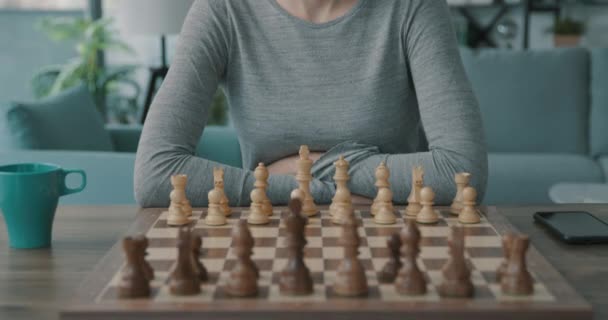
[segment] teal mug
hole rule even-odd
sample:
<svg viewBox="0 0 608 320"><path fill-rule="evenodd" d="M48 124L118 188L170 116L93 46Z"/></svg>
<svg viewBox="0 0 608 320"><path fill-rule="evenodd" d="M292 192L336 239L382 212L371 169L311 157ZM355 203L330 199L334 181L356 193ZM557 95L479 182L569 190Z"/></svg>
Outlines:
<svg viewBox="0 0 608 320"><path fill-rule="evenodd" d="M14 248L23 249L45 248L50 247L51 243L53 221L59 198L65 195L81 192L86 187L86 173L81 170L65 170L56 165L39 163L26 163L0 166L0 210L3 214L7 226L10 246ZM80 175L82 179L81 185L77 188L69 188L66 184L66 177L72 173Z"/></svg>

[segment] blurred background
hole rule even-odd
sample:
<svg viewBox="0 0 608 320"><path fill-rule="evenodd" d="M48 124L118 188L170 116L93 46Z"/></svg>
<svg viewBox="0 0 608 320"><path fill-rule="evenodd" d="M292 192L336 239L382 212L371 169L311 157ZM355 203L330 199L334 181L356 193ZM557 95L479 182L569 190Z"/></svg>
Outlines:
<svg viewBox="0 0 608 320"><path fill-rule="evenodd" d="M98 174L100 182L90 193L75 197L69 201L92 203L132 203L132 186L110 190L113 182L104 180L107 165L119 167L125 182L132 178L132 159L148 108L169 67L177 36L192 0L0 0L0 162L21 161L31 159L86 166ZM608 0L448 0L466 68L481 105L490 147L490 182L486 203L602 202L608 198L608 189L604 189L605 176L603 155L608 153L608 131L608 98L603 92L608 85L608 52L602 49L608 47ZM240 165L238 141L231 130L225 98L217 91L208 125L197 151L199 155L231 165ZM102 129L92 130L101 122ZM54 116L59 123L51 123Z"/></svg>

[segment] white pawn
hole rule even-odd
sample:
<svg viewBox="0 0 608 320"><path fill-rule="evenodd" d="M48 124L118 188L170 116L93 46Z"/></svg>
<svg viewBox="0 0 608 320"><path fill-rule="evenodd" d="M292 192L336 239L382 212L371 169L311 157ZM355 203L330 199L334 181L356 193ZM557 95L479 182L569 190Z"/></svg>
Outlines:
<svg viewBox="0 0 608 320"><path fill-rule="evenodd" d="M229 205L229 200L225 194L224 185L224 169L218 167L213 169L214 179L214 186L220 193L222 198L220 202L220 207L225 216L231 216L232 211Z"/></svg>
<svg viewBox="0 0 608 320"><path fill-rule="evenodd" d="M299 188L297 188L293 190L290 195L290 199L298 199L301 201L303 201L304 200L306 196L305 192L301 189Z"/></svg>
<svg viewBox="0 0 608 320"><path fill-rule="evenodd" d="M392 191L388 188L381 188L378 193L377 198L379 202L376 213L374 216L374 222L378 224L395 224L397 219L394 212L394 208L392 204L392 200L393 196Z"/></svg>
<svg viewBox="0 0 608 320"><path fill-rule="evenodd" d="M263 163L259 163L254 172L254 176L256 180L253 187L261 189L263 198L262 212L269 216L273 215L273 208L271 202L266 193L266 189L268 185L269 172Z"/></svg>
<svg viewBox="0 0 608 320"><path fill-rule="evenodd" d="M171 177L171 182L173 189L170 194L170 199L171 201L169 209L167 223L171 226L179 226L184 225L189 223L188 214L184 207L184 201L187 200L185 191L186 177L185 175L175 175Z"/></svg>
<svg viewBox="0 0 608 320"><path fill-rule="evenodd" d="M192 216L193 210L190 202L185 192L187 184L187 177L186 175L182 175L184 184L183 183L184 194L184 198L182 202L182 209L186 215L188 217Z"/></svg>
<svg viewBox="0 0 608 320"><path fill-rule="evenodd" d="M456 173L455 176L455 181L457 188L457 192L450 208L450 213L455 214L453 215L458 215L462 209L463 205L463 191L469 184L471 175L468 173Z"/></svg>
<svg viewBox="0 0 608 320"><path fill-rule="evenodd" d="M421 204L420 200L421 196L420 194L424 184L424 171L422 167L419 166L412 169L412 182L410 195L407 197L408 204L405 210L406 215L412 217L416 217L421 209Z"/></svg>
<svg viewBox="0 0 608 320"><path fill-rule="evenodd" d="M208 208L207 215L205 219L205 224L212 226L218 226L225 225L227 222L226 216L222 211L220 201L221 203L222 196L221 192L215 188L208 192L208 201L209 203Z"/></svg>
<svg viewBox="0 0 608 320"><path fill-rule="evenodd" d="M473 224L480 223L480 217L476 209L476 202L477 194L476 190L472 187L466 187L463 191L463 207L458 217L459 222L465 224Z"/></svg>
<svg viewBox="0 0 608 320"><path fill-rule="evenodd" d="M416 221L422 224L431 224L435 223L439 221L439 214L435 211L433 207L435 195L434 191L429 187L423 187L420 192L420 202L422 206L420 211L417 216Z"/></svg>
<svg viewBox="0 0 608 320"><path fill-rule="evenodd" d="M376 196L371 207L371 214L376 216L376 214L383 204L389 204L391 209L393 209L392 201L393 199L392 190L390 193L390 199L387 203L386 199L389 198L385 195L383 199L381 199L381 193L385 191L382 190L390 188L389 178L390 176L390 172L386 165L383 161L377 168L375 172L376 181L375 185L378 191Z"/></svg>
<svg viewBox="0 0 608 320"><path fill-rule="evenodd" d="M268 214L264 210L264 199L266 198L263 189L259 188L255 188L251 193L251 202L249 215L247 221L249 224L260 225L264 224L268 224L270 220Z"/></svg>

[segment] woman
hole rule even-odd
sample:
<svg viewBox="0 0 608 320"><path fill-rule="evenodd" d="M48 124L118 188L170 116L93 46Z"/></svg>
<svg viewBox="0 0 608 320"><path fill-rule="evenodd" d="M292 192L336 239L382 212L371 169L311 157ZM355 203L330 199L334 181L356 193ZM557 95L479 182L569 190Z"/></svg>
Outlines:
<svg viewBox="0 0 608 320"><path fill-rule="evenodd" d="M229 103L231 116L242 148L244 169L225 167L225 186L232 205L247 205L254 180L251 170L261 161L269 166L270 173L268 193L274 203L284 203L297 185L292 173L296 154L300 145L307 144L317 160L313 168L312 193L318 203L329 203L334 191L332 163L343 153L351 163L349 188L353 194L369 198L375 197L374 169L383 160L391 170L391 181L396 203L404 203L409 193L412 167L419 164L425 168L425 184L433 187L437 194L436 203L448 203L455 193L453 177L456 172L467 171L474 176L472 183L483 195L487 173L487 158L480 115L476 101L462 67L446 3L441 0L200 0L195 2L184 25L171 69L151 108L143 132L136 160L135 179L136 200L143 206L167 206L171 174L183 173L189 176L188 196L195 206L207 205L206 193L213 187L212 168L220 164L192 156L205 125L211 100L218 86L222 87Z"/></svg>

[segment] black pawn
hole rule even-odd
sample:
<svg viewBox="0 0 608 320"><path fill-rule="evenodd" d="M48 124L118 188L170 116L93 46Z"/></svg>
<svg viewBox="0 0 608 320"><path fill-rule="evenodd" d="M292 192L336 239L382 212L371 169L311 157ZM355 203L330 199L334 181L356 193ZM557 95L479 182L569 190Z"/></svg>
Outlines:
<svg viewBox="0 0 608 320"><path fill-rule="evenodd" d="M395 233L387 239L387 246L390 252L390 256L389 260L385 265L381 271L379 275L379 281L383 283L390 283L394 282L397 275L402 265L400 257L401 240L399 234L400 233Z"/></svg>
<svg viewBox="0 0 608 320"><path fill-rule="evenodd" d="M192 255L194 267L196 271L201 282L206 282L208 279L208 274L207 270L201 262L200 259L201 252L202 240L201 236L195 235L192 239Z"/></svg>
<svg viewBox="0 0 608 320"><path fill-rule="evenodd" d="M307 242L305 238L305 231L307 219L301 215L302 205L300 199L294 199L289 202L290 213L286 220L287 234L286 243L288 255L287 265L280 275L279 284L280 292L291 295L306 295L313 293L313 282L309 270L305 264L303 258L304 254L303 249Z"/></svg>

